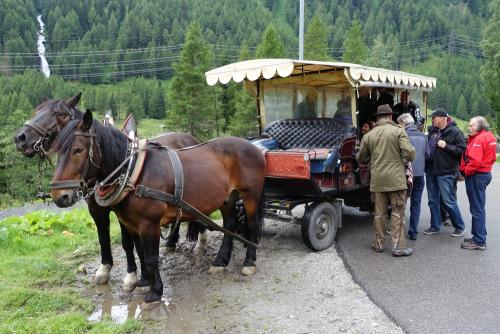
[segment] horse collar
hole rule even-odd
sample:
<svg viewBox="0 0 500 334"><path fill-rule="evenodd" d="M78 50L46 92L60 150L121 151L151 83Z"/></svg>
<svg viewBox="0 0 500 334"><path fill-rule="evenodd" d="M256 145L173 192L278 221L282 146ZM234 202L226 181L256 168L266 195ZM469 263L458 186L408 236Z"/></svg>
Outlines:
<svg viewBox="0 0 500 334"><path fill-rule="evenodd" d="M101 206L107 207L115 205L119 203L127 196L131 189L134 189L135 184L140 175L144 164L146 153L147 140L141 140L138 145L134 142L129 141L129 153L127 157L106 179L95 186L95 191L94 196L97 203ZM128 161L128 166L126 172L122 174L111 183L107 185L107 183Z"/></svg>

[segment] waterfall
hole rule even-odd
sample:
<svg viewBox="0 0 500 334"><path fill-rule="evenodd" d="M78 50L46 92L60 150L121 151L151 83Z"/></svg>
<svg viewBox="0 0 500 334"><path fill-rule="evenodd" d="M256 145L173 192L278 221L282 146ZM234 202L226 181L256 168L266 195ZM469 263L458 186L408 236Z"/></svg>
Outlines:
<svg viewBox="0 0 500 334"><path fill-rule="evenodd" d="M45 48L44 41L45 43L44 28L45 24L42 20L41 15L37 15L37 20L40 26L40 30L37 34L37 45L38 53L40 57L41 61L41 69L43 73L46 77L50 77L50 72L49 65L45 57Z"/></svg>

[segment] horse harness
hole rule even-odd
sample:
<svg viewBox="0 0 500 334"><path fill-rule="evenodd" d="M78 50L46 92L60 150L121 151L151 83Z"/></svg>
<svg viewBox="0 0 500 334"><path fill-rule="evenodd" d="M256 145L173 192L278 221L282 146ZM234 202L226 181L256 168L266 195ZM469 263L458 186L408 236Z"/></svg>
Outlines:
<svg viewBox="0 0 500 334"><path fill-rule="evenodd" d="M177 216L174 228L177 228L183 211L187 212L211 228L222 232L245 244L256 247L256 244L225 228L217 224L204 214L182 199L184 184L184 175L181 161L180 160L176 151L164 146L155 143L151 143L154 147L163 148L167 150L172 166L174 174L174 194L171 194L150 188L143 185L139 185L135 187L135 195L140 198L145 198L162 201L177 207Z"/></svg>

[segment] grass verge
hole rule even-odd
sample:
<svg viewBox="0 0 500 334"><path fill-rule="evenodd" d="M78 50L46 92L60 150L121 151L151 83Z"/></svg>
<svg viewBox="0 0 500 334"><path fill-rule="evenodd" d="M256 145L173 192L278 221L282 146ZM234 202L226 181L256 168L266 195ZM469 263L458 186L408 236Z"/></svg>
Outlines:
<svg viewBox="0 0 500 334"><path fill-rule="evenodd" d="M91 322L86 319L94 309L91 298L83 295L82 281L77 279L77 268L99 252L94 224L86 209L76 209L60 214L55 214L44 211L37 211L21 217L13 217L0 221L0 333L125 333L139 331L143 326L137 321L128 321L121 325L109 321ZM119 241L118 224L112 223L112 238L114 242Z"/></svg>

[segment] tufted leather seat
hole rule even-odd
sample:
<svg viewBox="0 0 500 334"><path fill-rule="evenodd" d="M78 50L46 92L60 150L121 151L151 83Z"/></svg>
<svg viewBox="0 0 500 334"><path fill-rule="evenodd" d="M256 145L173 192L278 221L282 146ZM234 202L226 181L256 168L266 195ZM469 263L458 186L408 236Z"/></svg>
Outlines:
<svg viewBox="0 0 500 334"><path fill-rule="evenodd" d="M273 138L277 141L281 149L302 148L302 149L317 148L325 148L330 149L338 147L345 138L355 135L355 128L337 120L329 118L318 118L314 119L292 119L278 120L271 123L265 128L263 132Z"/></svg>

